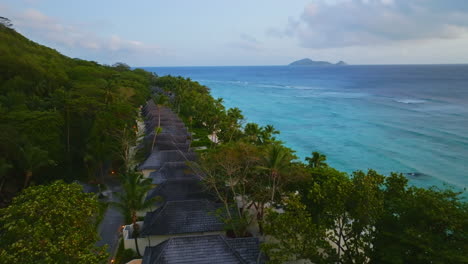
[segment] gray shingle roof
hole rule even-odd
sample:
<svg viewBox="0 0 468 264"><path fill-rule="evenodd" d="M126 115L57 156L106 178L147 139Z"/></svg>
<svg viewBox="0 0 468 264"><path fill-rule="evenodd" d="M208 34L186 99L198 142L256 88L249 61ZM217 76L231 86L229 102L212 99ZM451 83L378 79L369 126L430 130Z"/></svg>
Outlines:
<svg viewBox="0 0 468 264"><path fill-rule="evenodd" d="M146 248L142 264L161 264L172 263L176 264L191 263L204 263L208 264L221 263L231 264L238 263L247 263L251 264L256 263L260 253L259 246L259 242L257 238L226 238L219 235L210 235L208 236L196 236L172 238L154 247L150 247ZM263 263L261 260L259 263Z"/></svg>
<svg viewBox="0 0 468 264"><path fill-rule="evenodd" d="M140 169L158 169L162 167L166 162L184 162L188 160L193 161L196 157L193 152L183 152L179 150L165 150L163 151L156 151L151 154L140 167Z"/></svg>
<svg viewBox="0 0 468 264"><path fill-rule="evenodd" d="M226 241L230 246L233 249L248 263L252 263L263 262L264 258L261 258L261 256L259 256L260 252L260 243L258 239L256 238L248 237L250 238L225 238Z"/></svg>
<svg viewBox="0 0 468 264"><path fill-rule="evenodd" d="M184 234L206 232L214 232L223 230L224 225L213 212L222 207L222 205L213 203L206 200L183 200L181 201L171 201L165 202L163 206L152 212L146 213L144 221L144 225L141 232L141 236L144 237L154 235L161 235Z"/></svg>
<svg viewBox="0 0 468 264"><path fill-rule="evenodd" d="M185 200L208 199L212 197L206 192L204 187L200 181L191 179L186 179L184 180L169 180L164 182L160 184L149 192L146 199L151 199L151 198L159 196L163 198L163 201L176 201Z"/></svg>
<svg viewBox="0 0 468 264"><path fill-rule="evenodd" d="M185 162L165 162L163 166L159 170L152 172L148 177L152 179L153 184L160 184L168 180L200 180L200 177L194 174L193 172Z"/></svg>

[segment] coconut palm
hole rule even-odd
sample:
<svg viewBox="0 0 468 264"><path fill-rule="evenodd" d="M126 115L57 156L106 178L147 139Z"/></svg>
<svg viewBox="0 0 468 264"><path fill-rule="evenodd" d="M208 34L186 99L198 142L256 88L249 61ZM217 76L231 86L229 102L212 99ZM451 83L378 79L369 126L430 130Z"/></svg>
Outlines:
<svg viewBox="0 0 468 264"><path fill-rule="evenodd" d="M262 140L260 140L261 128L255 123L248 123L245 125L244 132L248 140L252 143L256 144Z"/></svg>
<svg viewBox="0 0 468 264"><path fill-rule="evenodd" d="M117 202L112 203L115 207L121 211L124 216L126 221L131 221L133 228L133 234L138 255L140 255L137 238L139 234L139 225L135 222L137 222L137 212L140 211L149 209L159 200L159 196L152 199L146 199L146 195L148 191L152 189L152 181L148 178L144 178L142 174L137 172L128 172L122 176L122 183L123 191L115 195L119 198Z"/></svg>
<svg viewBox="0 0 468 264"><path fill-rule="evenodd" d="M154 131L154 135L153 139L152 146L151 150L153 151L156 141L157 134L158 136L161 132L162 134L162 127L158 126L159 127L155 127Z"/></svg>
<svg viewBox="0 0 468 264"><path fill-rule="evenodd" d="M274 203L278 192L281 192L281 188L284 184L286 178L292 165L291 161L295 158L294 157L290 150L279 144L272 144L267 147L260 162L260 166L257 166L260 178L258 180L259 184L254 184L257 190L254 199L256 202L253 204L257 211L257 218L260 233L263 233L263 222L265 211L265 207L267 203Z"/></svg>
<svg viewBox="0 0 468 264"><path fill-rule="evenodd" d="M318 152L312 152L312 157L306 157L305 160L308 161L309 165L308 166L312 168L319 168L328 167L328 164L324 161L326 161L326 155L321 154Z"/></svg>
<svg viewBox="0 0 468 264"><path fill-rule="evenodd" d="M158 124L154 131L154 134L152 148L151 150L153 151L156 140L157 135L161 133L162 131L162 129L160 125L161 117L161 106L165 104L167 100L167 97L161 94L162 95L156 96L155 96L153 100L157 106L158 114Z"/></svg>
<svg viewBox="0 0 468 264"><path fill-rule="evenodd" d="M266 150L265 155L262 160L262 166L257 167L260 169L267 172L271 186L271 201L273 202L278 187L281 183L282 177L287 171L287 170L291 165L291 161L294 157L290 150L278 144L271 144Z"/></svg>

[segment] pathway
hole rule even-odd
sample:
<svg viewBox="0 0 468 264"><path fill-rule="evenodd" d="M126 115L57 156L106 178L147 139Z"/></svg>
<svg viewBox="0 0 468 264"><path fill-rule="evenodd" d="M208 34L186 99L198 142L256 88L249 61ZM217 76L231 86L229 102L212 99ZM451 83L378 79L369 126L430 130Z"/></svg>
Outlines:
<svg viewBox="0 0 468 264"><path fill-rule="evenodd" d="M108 245L108 251L112 256L118 248L119 236L119 232L120 228L124 223L124 218L122 214L116 208L111 205L110 204L106 211L103 219L98 228L98 230L101 240L97 242L96 246ZM107 187L108 193L109 193L108 198L106 201L111 202L116 202L118 198L113 194L122 191L119 181L113 177L109 176L104 179L104 182Z"/></svg>

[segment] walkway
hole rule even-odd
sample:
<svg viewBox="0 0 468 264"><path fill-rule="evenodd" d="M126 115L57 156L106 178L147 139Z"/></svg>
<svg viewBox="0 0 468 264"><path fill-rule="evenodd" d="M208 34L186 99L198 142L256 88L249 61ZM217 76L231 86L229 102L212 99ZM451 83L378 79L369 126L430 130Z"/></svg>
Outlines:
<svg viewBox="0 0 468 264"><path fill-rule="evenodd" d="M108 251L111 255L116 251L118 247L119 235L119 231L120 227L124 224L124 217L114 206L110 205L109 206L106 211L103 219L98 228L98 230L101 240L97 242L96 246L108 245ZM106 186L107 186L108 198L106 201L111 202L116 202L118 198L112 194L122 191L119 181L115 177L107 176L104 181Z"/></svg>

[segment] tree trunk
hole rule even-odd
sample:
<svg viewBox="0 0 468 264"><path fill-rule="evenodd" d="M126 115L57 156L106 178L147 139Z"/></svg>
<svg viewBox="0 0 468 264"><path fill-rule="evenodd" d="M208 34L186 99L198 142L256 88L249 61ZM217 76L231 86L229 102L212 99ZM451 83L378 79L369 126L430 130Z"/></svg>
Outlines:
<svg viewBox="0 0 468 264"><path fill-rule="evenodd" d="M29 187L28 186L30 181L32 177L33 173L31 170L29 170L26 172L25 179L25 180L23 188Z"/></svg>
<svg viewBox="0 0 468 264"><path fill-rule="evenodd" d="M6 181L6 177L5 175L2 179L1 183L0 184L0 195L1 195L5 181Z"/></svg>
<svg viewBox="0 0 468 264"><path fill-rule="evenodd" d="M141 256L139 249L138 242L139 230L139 226L136 222L137 219L136 212L132 212L133 231L133 236L135 241L135 245L136 251L139 257L140 256Z"/></svg>
<svg viewBox="0 0 468 264"><path fill-rule="evenodd" d="M157 105L158 111L158 130L157 128L154 132L154 136L153 139L152 147L151 151L153 151L155 144L157 133L159 131L160 125L160 107L161 106Z"/></svg>
<svg viewBox="0 0 468 264"><path fill-rule="evenodd" d="M160 107L158 104L158 129L160 126Z"/></svg>
<svg viewBox="0 0 468 264"><path fill-rule="evenodd" d="M273 203L276 190L276 179L277 175L276 171L272 171L271 176L273 180L272 188L271 201Z"/></svg>
<svg viewBox="0 0 468 264"><path fill-rule="evenodd" d="M259 209L258 207L257 210L257 222L259 227L259 231L260 235L263 235L263 221L264 207L265 207L264 203L260 203Z"/></svg>
<svg viewBox="0 0 468 264"><path fill-rule="evenodd" d="M67 152L69 155L70 151L70 119L69 108L67 105Z"/></svg>
<svg viewBox="0 0 468 264"><path fill-rule="evenodd" d="M104 183L104 167L103 169L104 165L103 162L100 162L100 174L102 183Z"/></svg>

